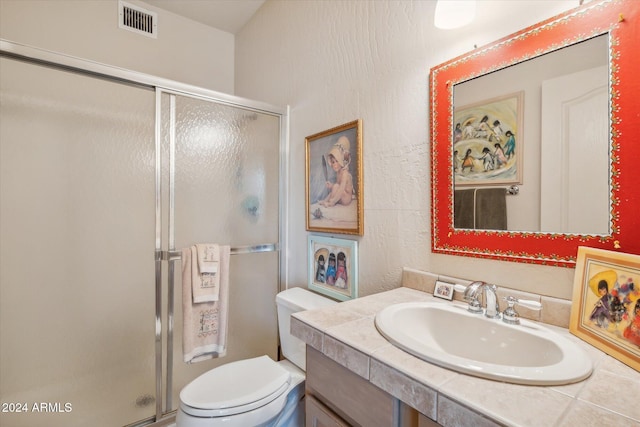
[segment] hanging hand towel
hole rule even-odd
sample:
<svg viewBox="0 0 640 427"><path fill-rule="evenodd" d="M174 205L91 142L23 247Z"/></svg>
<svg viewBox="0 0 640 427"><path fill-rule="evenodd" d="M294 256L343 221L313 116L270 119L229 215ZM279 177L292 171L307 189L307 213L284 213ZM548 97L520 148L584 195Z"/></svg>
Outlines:
<svg viewBox="0 0 640 427"><path fill-rule="evenodd" d="M475 189L467 189L463 190L454 190L454 228L460 228L471 229L475 228L474 219L475 221Z"/></svg>
<svg viewBox="0 0 640 427"><path fill-rule="evenodd" d="M229 258L230 250L229 246L220 246L218 271L219 279L219 297L217 301L201 303L193 303L192 286L193 271L198 269L196 247L182 249L182 296L183 318L183 354L185 363L193 363L218 357L226 356L226 351L228 316Z"/></svg>
<svg viewBox="0 0 640 427"><path fill-rule="evenodd" d="M488 188L486 189L479 189L476 191L475 212L475 229L501 230L507 230L507 219L506 190L503 188Z"/></svg>
<svg viewBox="0 0 640 427"><path fill-rule="evenodd" d="M196 247L198 255L197 262L198 260L198 267L200 274L206 274L204 273L215 274L218 272L219 258L219 246L215 244L196 244Z"/></svg>
<svg viewBox="0 0 640 427"><path fill-rule="evenodd" d="M216 244L195 244L196 255L192 260L192 264L195 264L195 268L192 268L192 281L193 303L213 302L218 300L220 281L219 267L220 261L220 247Z"/></svg>

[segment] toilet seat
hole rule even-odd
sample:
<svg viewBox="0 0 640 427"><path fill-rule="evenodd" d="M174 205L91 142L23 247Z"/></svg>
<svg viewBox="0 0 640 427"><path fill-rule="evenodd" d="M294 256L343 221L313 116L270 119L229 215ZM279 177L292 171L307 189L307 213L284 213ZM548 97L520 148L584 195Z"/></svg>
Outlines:
<svg viewBox="0 0 640 427"><path fill-rule="evenodd" d="M229 363L210 370L187 385L180 393L181 409L187 414L198 417L219 417L228 416L250 411L268 404L281 395L289 388L291 373L267 356L260 357Z"/></svg>

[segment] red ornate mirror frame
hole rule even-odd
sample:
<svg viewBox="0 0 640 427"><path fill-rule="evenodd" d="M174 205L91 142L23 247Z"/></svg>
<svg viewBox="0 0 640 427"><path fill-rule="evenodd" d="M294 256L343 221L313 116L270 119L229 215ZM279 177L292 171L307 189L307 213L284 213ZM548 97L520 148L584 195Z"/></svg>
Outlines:
<svg viewBox="0 0 640 427"><path fill-rule="evenodd" d="M430 74L430 93L432 156L432 252L438 253L569 267L575 266L578 245L640 254L640 55L638 48L640 41L640 2L636 0L605 0L591 2L432 68ZM540 232L484 231L453 228L453 176L452 172L453 88L455 84L486 74L602 34L608 34L610 41L610 160L611 198L610 235L587 235Z"/></svg>

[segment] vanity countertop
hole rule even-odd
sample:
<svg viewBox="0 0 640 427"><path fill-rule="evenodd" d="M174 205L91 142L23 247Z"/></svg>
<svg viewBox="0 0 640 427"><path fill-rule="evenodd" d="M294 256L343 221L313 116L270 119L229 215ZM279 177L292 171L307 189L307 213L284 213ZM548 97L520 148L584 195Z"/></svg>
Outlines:
<svg viewBox="0 0 640 427"><path fill-rule="evenodd" d="M327 308L296 313L292 317L291 333L335 361L444 426L461 425L488 426L500 425L530 427L535 426L640 426L640 373L609 356L571 334L567 329L544 324L549 328L575 342L587 352L594 364L594 371L590 377L582 382L561 386L531 386L511 384L479 378L455 372L421 360L393 346L376 329L374 319L377 312L389 305L404 302L437 300L446 303L450 302L435 298L431 294L403 287L341 303Z"/></svg>

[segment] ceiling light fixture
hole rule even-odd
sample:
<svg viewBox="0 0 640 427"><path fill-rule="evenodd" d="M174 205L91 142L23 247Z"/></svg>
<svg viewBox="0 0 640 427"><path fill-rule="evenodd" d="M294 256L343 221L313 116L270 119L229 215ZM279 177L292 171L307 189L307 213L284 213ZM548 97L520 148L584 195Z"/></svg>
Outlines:
<svg viewBox="0 0 640 427"><path fill-rule="evenodd" d="M475 17L476 9L476 0L438 0L436 4L434 23L437 28L444 29L455 29L471 23Z"/></svg>

